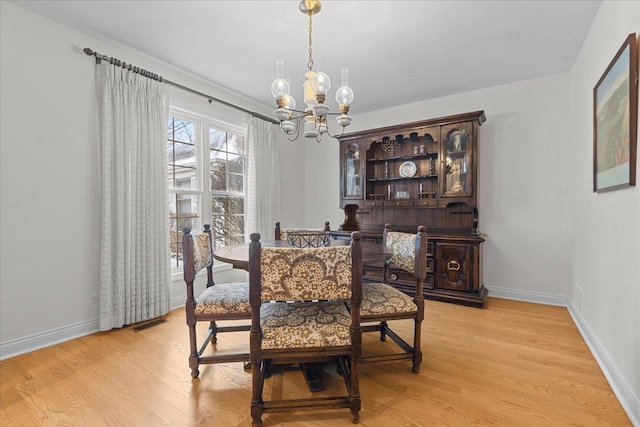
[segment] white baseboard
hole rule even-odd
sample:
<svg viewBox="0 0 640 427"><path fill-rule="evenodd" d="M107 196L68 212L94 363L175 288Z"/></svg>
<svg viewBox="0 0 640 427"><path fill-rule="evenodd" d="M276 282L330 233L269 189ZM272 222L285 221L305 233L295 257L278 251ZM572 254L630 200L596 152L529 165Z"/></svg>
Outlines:
<svg viewBox="0 0 640 427"><path fill-rule="evenodd" d="M498 288L485 286L488 290L488 296L492 297L536 303L566 307L568 303L568 297L562 295L525 291L506 288Z"/></svg>
<svg viewBox="0 0 640 427"><path fill-rule="evenodd" d="M40 333L0 343L0 360L2 360L47 347L91 334L99 331L99 321L97 318L92 320L86 321Z"/></svg>
<svg viewBox="0 0 640 427"><path fill-rule="evenodd" d="M586 323L573 301L569 301L568 310L580 332L609 383L622 406L626 412L634 426L640 427L640 399L635 394L594 334Z"/></svg>

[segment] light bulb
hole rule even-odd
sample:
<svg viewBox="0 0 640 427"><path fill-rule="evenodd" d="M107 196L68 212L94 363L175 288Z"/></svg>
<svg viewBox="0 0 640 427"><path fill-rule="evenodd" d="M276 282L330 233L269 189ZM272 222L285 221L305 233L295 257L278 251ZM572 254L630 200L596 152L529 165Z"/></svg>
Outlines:
<svg viewBox="0 0 640 427"><path fill-rule="evenodd" d="M322 72L317 72L314 78L313 83L313 89L316 94L326 94L331 87L331 82L330 78L326 73Z"/></svg>
<svg viewBox="0 0 640 427"><path fill-rule="evenodd" d="M283 108L291 110L295 110L296 106L296 102L292 95L288 94L287 94L283 96L284 101L284 105Z"/></svg>
<svg viewBox="0 0 640 427"><path fill-rule="evenodd" d="M312 82L313 91L316 95L321 94L325 95L331 87L331 81L328 75L324 71L324 55L322 51L318 51L318 62L317 71L314 76Z"/></svg>
<svg viewBox="0 0 640 427"><path fill-rule="evenodd" d="M335 98L337 102L340 106L344 106L348 107L352 102L354 98L354 94L352 89L348 85L348 68L342 68L342 86L337 90Z"/></svg>
<svg viewBox="0 0 640 427"><path fill-rule="evenodd" d="M271 92L273 96L276 100L280 100L284 96L290 94L290 86L289 81L284 78L284 60L278 59L276 62L276 80L274 80L271 86Z"/></svg>

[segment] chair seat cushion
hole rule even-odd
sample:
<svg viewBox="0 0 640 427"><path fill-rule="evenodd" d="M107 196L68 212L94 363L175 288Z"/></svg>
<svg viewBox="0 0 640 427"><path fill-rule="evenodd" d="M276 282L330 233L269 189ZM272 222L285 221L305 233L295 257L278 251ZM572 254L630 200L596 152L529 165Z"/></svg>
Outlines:
<svg viewBox="0 0 640 427"><path fill-rule="evenodd" d="M409 314L417 312L417 307L413 300L413 298L387 284L381 283L363 283L363 295L361 307L361 316L380 315L408 313Z"/></svg>
<svg viewBox="0 0 640 427"><path fill-rule="evenodd" d="M343 301L323 301L321 302L304 302L286 303L282 302L262 304L260 310L262 334L262 349L299 348L308 348L351 345L350 334L351 317Z"/></svg>
<svg viewBox="0 0 640 427"><path fill-rule="evenodd" d="M245 282L233 283L217 284L209 287L202 292L196 299L195 314L229 314L250 313L249 294L249 285Z"/></svg>

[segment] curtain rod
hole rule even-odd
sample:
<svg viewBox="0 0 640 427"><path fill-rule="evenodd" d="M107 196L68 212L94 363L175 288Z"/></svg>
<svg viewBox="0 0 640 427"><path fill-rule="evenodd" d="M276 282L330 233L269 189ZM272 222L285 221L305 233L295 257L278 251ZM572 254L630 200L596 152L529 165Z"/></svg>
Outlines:
<svg viewBox="0 0 640 427"><path fill-rule="evenodd" d="M214 101L249 114L254 117L256 117L274 124L278 124L278 122L274 119L230 103L182 85L163 78L156 74L124 62L116 58L107 56L96 52L89 48L84 48L83 51L87 56L94 56L97 64L102 60L103 60L142 75L148 78L165 83L191 93L207 98L210 104Z"/></svg>

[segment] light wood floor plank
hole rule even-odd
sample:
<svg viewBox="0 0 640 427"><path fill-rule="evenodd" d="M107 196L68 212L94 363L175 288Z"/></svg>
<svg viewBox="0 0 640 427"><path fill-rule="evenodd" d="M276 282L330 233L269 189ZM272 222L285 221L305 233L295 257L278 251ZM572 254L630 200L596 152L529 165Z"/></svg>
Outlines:
<svg viewBox="0 0 640 427"><path fill-rule="evenodd" d="M364 427L395 426L590 426L594 425L627 426L631 424L565 308L490 298L484 309L477 309L427 300L422 335L424 358L420 374L412 374L409 362L363 366L361 370L362 411L360 424ZM183 308L170 313L165 323L137 332L129 328L98 333L0 362L0 423L3 427L46 426L134 426L149 427L172 426L250 426L250 375L240 363L202 366L199 379L191 380L188 364L188 335ZM264 426L308 427L351 426L347 410L277 413L263 416ZM265 392L270 398L306 396L310 394L300 373L294 371L276 375L266 381ZM247 332L220 335L218 351L227 351L247 348ZM343 380L335 373L335 365L328 364L324 371L326 389L320 396L343 391ZM381 343L375 333L365 334L363 346L366 352L379 353L392 343ZM412 322L399 321L397 327L403 337L411 338ZM206 332L203 324L197 333L203 336Z"/></svg>

